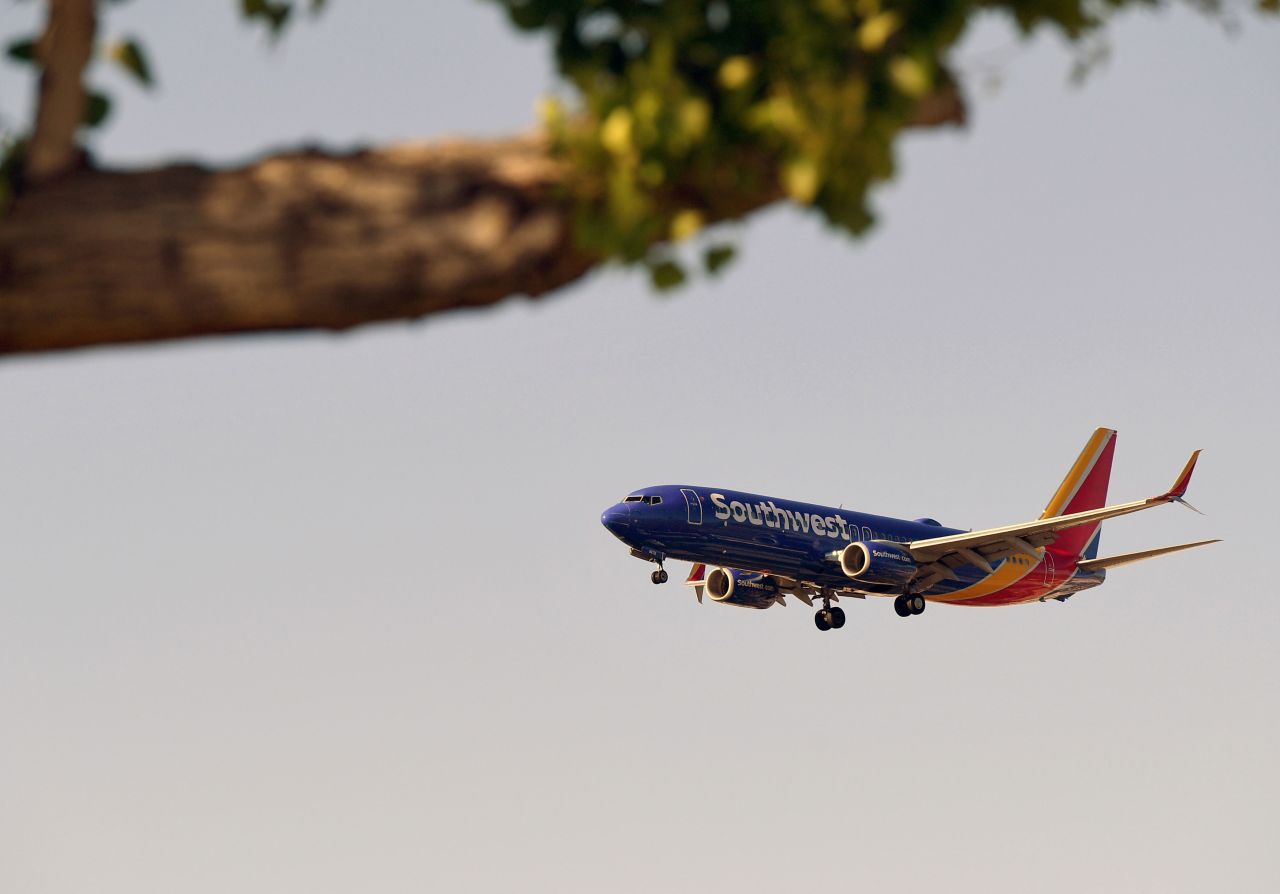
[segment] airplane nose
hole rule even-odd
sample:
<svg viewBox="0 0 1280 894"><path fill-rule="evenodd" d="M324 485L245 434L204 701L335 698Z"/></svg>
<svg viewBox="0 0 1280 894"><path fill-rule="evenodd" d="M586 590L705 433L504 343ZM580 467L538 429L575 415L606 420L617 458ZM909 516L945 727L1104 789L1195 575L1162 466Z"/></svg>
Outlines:
<svg viewBox="0 0 1280 894"><path fill-rule="evenodd" d="M601 517L601 522L611 533L620 538L628 532L631 526L631 507L623 504L617 504L604 511Z"/></svg>

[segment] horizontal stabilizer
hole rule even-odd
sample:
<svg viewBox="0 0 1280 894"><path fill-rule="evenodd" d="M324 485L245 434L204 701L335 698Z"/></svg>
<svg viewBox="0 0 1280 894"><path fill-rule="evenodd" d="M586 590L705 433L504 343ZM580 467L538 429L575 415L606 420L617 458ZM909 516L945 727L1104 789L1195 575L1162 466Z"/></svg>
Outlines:
<svg viewBox="0 0 1280 894"><path fill-rule="evenodd" d="M1080 571L1093 571L1121 566L1151 558L1192 548L1213 543L1220 542L1220 539L1210 539L1127 554L1082 561L1077 566Z"/></svg>

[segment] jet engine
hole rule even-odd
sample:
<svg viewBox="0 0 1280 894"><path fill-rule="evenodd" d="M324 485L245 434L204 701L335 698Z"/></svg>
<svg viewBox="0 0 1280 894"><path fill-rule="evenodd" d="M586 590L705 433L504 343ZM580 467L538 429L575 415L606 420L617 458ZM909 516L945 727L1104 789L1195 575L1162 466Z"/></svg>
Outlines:
<svg viewBox="0 0 1280 894"><path fill-rule="evenodd" d="M839 558L842 571L851 579L865 583L898 587L904 585L915 575L917 568L915 561L909 552L900 544L889 541L860 541L852 543L841 551Z"/></svg>
<svg viewBox="0 0 1280 894"><path fill-rule="evenodd" d="M715 567L706 574L705 584L707 592L712 601L756 609L766 609L775 603L781 596L777 581L768 575L720 567Z"/></svg>

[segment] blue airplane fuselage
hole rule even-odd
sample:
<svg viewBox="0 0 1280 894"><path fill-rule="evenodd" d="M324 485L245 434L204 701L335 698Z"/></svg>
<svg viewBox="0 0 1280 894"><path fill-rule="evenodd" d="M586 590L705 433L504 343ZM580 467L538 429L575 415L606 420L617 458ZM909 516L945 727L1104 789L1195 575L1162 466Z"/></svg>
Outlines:
<svg viewBox="0 0 1280 894"><path fill-rule="evenodd" d="M961 533L959 529L944 527L930 519L907 520L717 488L681 485L663 485L638 490L604 512L601 523L631 548L650 556L719 565L804 580L836 589L854 589L865 593L888 594L898 591L892 586L853 582L843 574L834 555L853 542L877 540L907 542ZM945 581L936 588L939 593L960 588L986 577L985 572L967 566L957 570L958 580Z"/></svg>

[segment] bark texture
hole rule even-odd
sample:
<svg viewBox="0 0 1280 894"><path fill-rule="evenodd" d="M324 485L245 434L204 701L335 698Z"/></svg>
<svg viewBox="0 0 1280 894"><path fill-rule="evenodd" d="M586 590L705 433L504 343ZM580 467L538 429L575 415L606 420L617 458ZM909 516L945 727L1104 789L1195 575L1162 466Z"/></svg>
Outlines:
<svg viewBox="0 0 1280 894"><path fill-rule="evenodd" d="M96 29L95 0L50 0L48 19L45 30L37 45L37 55L41 68L36 120L27 156L27 176L32 183L42 183L78 167L81 153L75 138L86 111L86 94L82 82L82 73L91 55Z"/></svg>
<svg viewBox="0 0 1280 894"><path fill-rule="evenodd" d="M0 226L0 352L32 351L232 332L310 328L340 330L362 323L490 304L513 294L537 295L571 282L590 268L592 259L575 249L571 237L571 208L563 192L564 173L538 138L400 147L339 157L312 152L275 156L239 170L212 171L190 165L133 173L81 171L21 195Z"/></svg>
<svg viewBox="0 0 1280 894"><path fill-rule="evenodd" d="M366 322L414 318L453 309L486 306L513 295L538 296L576 280L598 262L575 245L569 171L553 158L544 139L533 137L402 146L341 156L310 151L274 156L234 171L182 166L140 172L72 171L20 194L0 225L0 354L243 332L306 329L342 330ZM733 169L739 187L721 190L707 222L744 215L781 197L764 164L751 178L736 176L753 162L746 159ZM917 124L927 126L964 120L959 94L953 89L922 104Z"/></svg>

